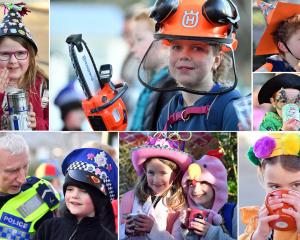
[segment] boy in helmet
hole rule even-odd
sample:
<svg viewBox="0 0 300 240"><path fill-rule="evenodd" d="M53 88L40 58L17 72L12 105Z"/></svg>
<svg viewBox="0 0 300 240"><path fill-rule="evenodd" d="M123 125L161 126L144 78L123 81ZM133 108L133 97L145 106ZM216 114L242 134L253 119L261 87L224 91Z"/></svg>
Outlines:
<svg viewBox="0 0 300 240"><path fill-rule="evenodd" d="M299 46L300 30L300 4L284 2L279 2L273 5L264 2L260 0L256 2L262 10L267 22L267 26L256 49L256 55L276 54L267 58L265 64L256 70L256 72L300 72L300 50Z"/></svg>
<svg viewBox="0 0 300 240"><path fill-rule="evenodd" d="M234 4L229 0L220 0L215 2L200 0L192 0L175 3L170 3L163 1L157 1L153 11L150 16L156 20L156 33L154 37L163 44L169 46L169 73L176 81L178 87L165 89L156 89L151 85L152 89L160 91L168 91L181 90L181 93L175 95L163 109L160 115L157 125L157 130L190 130L194 131L205 130L237 130L238 120L236 113L233 106L233 100L240 97L239 91L234 90L237 83L237 76L234 77L234 83L228 84L227 73L234 61L233 53L231 58L224 52L233 51L237 45L235 38L235 32L239 18L237 10ZM151 47L143 58L145 63L147 60L147 55L151 55ZM140 81L144 82L140 76Z"/></svg>

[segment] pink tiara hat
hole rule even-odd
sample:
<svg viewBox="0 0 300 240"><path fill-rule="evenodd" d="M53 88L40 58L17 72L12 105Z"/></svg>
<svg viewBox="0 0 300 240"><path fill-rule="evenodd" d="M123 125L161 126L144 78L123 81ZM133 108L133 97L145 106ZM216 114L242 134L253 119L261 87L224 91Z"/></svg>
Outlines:
<svg viewBox="0 0 300 240"><path fill-rule="evenodd" d="M151 158L162 158L170 160L176 163L184 173L193 160L193 157L189 154L184 151L184 140L180 138L181 137L174 139L170 137L154 136L155 137L149 136L148 140L141 146L137 147L132 150L132 161L134 168L136 171L138 176L141 176L144 170L144 166L145 161Z"/></svg>

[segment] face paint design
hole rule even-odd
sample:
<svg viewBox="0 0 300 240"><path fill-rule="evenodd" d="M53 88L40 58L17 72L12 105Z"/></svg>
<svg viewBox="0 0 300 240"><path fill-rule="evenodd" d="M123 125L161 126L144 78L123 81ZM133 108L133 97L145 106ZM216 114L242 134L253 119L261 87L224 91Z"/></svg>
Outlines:
<svg viewBox="0 0 300 240"><path fill-rule="evenodd" d="M291 103L295 104L299 106L300 104L300 92L298 93L296 97L292 98L288 98L286 91L284 88L281 88L278 93L278 94L275 98L275 102L279 105L281 105L276 107L281 109L283 105L290 103Z"/></svg>

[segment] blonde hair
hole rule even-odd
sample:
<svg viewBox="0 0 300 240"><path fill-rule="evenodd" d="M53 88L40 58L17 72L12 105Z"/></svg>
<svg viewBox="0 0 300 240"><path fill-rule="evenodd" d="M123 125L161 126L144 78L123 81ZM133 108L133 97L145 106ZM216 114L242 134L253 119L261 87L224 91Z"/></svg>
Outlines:
<svg viewBox="0 0 300 240"><path fill-rule="evenodd" d="M162 195L163 199L163 202L166 206L174 211L177 211L181 209L185 206L186 201L183 193L183 189L181 185L181 181L183 173L176 163L170 160L161 158L155 158L160 160L163 164L165 164L170 167L173 171L175 175L174 181L171 186L169 190ZM147 178L145 172L144 172L135 188L135 194L139 200L141 204L145 203L148 197L152 195L152 189L148 186L147 182ZM145 170L146 170L147 166L147 164L154 158L149 158L151 159L147 159L143 165ZM170 197L166 197L166 195L170 190Z"/></svg>
<svg viewBox="0 0 300 240"><path fill-rule="evenodd" d="M151 30L154 34L155 26L155 21L149 17L150 14L150 10L148 9L144 9L142 10L135 15L134 14L133 20L136 22L146 22L149 28L149 30Z"/></svg>

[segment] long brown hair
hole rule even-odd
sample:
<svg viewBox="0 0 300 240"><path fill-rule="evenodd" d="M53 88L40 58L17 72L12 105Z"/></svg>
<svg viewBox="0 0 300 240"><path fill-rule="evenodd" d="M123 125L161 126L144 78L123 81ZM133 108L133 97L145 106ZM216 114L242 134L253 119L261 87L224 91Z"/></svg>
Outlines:
<svg viewBox="0 0 300 240"><path fill-rule="evenodd" d="M185 196L184 198L183 190L181 185L181 181L183 174L181 170L177 164L170 160L161 158L157 158L155 159L159 159L162 163L167 165L168 166L172 169L175 176L174 180L170 189L162 195L163 199L163 201L166 205L166 206L174 211L177 211L181 209L185 206ZM152 195L152 189L148 186L147 182L147 178L145 172L144 172L140 178L140 179L135 188L135 194L139 200L141 204L145 203L148 197ZM145 161L144 166L145 171L148 163L154 158L150 158ZM170 196L166 198L166 196L169 190L170 192Z"/></svg>

